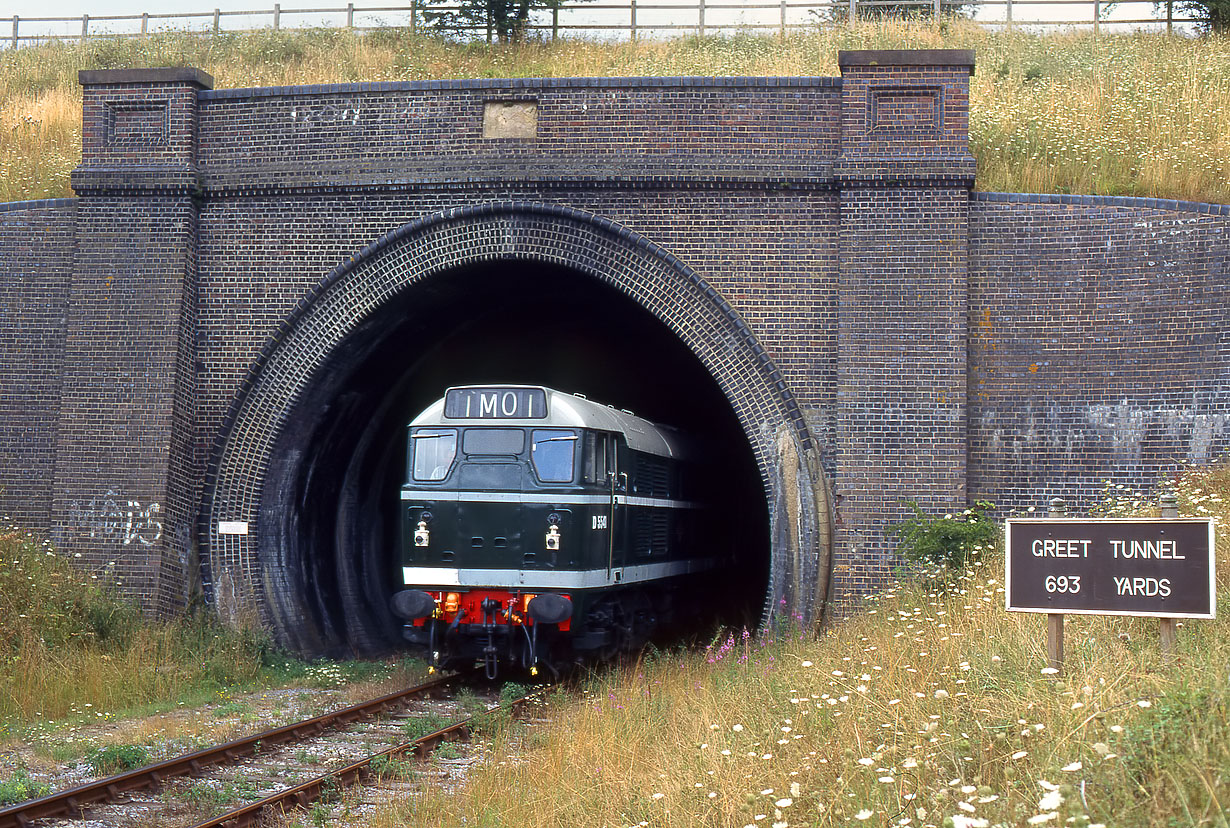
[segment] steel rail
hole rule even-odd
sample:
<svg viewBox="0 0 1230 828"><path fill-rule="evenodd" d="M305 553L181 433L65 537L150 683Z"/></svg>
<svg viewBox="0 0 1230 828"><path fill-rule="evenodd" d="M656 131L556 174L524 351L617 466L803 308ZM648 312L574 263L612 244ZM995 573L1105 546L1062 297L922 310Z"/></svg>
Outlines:
<svg viewBox="0 0 1230 828"><path fill-rule="evenodd" d="M447 686L471 675L474 671L463 671L316 717L232 741L38 798L0 809L0 828L27 828L36 820L51 817L78 817L86 807L115 800L123 793L157 786L169 778L200 773L207 766L234 762L243 757L253 755L267 745L279 745L317 736L326 730L372 717L404 703L413 697Z"/></svg>
<svg viewBox="0 0 1230 828"><path fill-rule="evenodd" d="M287 806L305 808L329 792L337 789L331 782L340 782L344 787L368 780L377 773L370 768L374 760L387 757L391 758L412 753L423 759L441 742L461 740L468 737L475 716L470 716L444 728L411 741L388 748L337 770L326 773L293 787L275 793L265 798L196 824L190 828L236 828L258 824L270 808L278 808L274 813L285 813ZM528 701L542 691L537 690L505 706L513 716L517 715Z"/></svg>

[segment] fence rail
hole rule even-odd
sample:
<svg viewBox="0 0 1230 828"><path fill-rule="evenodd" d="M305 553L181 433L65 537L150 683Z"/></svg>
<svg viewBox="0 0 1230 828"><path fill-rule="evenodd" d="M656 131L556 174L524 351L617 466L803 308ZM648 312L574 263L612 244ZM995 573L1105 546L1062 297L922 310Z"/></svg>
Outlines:
<svg viewBox="0 0 1230 828"><path fill-rule="evenodd" d="M959 0L835 0L816 2L717 3L701 0L685 3L641 3L635 0L618 3L578 3L534 11L525 30L554 40L580 31L620 40L683 32L701 36L734 31L775 32L784 37L790 32L875 15L877 8L892 6L922 17L939 17L975 7L975 22L994 27L1092 27L1095 32L1106 26L1149 26L1172 33L1175 27L1198 23L1196 18L1175 16L1173 0L1163 3L1148 0L979 0L975 3ZM183 30L216 34L267 29L295 29L331 26L363 31L392 27L430 31L421 2L413 0L407 5L310 8L283 8L279 2L265 9L110 15L83 15L79 17L11 17L11 36L0 41L0 46L11 48L52 40L85 40L90 37L141 37L154 31ZM1065 19L1046 19L1021 12L1054 6L1088 10L1084 15ZM495 34L490 25L455 25L449 30L490 42ZM1145 6L1153 15L1118 17L1119 12ZM432 5L428 10L433 14L458 12L461 7ZM74 31L48 32L47 24L71 24ZM240 18L248 25L226 27L223 22ZM287 25L286 17L299 18L298 25ZM686 12L688 19L680 22L678 12ZM313 15L318 16L314 22L301 19Z"/></svg>

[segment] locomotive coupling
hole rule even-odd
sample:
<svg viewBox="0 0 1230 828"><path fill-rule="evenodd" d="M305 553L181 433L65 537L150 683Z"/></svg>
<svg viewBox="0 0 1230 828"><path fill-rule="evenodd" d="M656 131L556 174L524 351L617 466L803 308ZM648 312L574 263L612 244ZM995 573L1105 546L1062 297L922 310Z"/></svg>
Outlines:
<svg viewBox="0 0 1230 828"><path fill-rule="evenodd" d="M552 524L545 536L545 548L549 551L558 551L560 542L560 533L557 525Z"/></svg>
<svg viewBox="0 0 1230 828"><path fill-rule="evenodd" d="M420 520L414 533L414 545L417 547L428 547L430 539L430 532L425 521Z"/></svg>

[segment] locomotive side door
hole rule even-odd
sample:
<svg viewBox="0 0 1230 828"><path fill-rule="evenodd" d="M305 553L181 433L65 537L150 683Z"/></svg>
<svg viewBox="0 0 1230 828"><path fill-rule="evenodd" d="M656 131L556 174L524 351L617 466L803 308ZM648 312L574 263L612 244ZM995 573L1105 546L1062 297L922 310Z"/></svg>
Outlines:
<svg viewBox="0 0 1230 828"><path fill-rule="evenodd" d="M609 525L608 539L609 543L607 576L608 582L618 583L622 581L627 541L627 513L628 476L625 470L628 459L626 451L620 444L619 436L610 433L606 438L608 479L610 488Z"/></svg>

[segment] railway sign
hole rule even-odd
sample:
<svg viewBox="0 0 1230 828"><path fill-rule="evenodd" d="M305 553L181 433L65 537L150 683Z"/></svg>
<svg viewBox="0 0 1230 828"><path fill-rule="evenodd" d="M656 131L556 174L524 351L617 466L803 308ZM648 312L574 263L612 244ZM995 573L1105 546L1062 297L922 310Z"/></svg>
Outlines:
<svg viewBox="0 0 1230 828"><path fill-rule="evenodd" d="M1118 519L1092 520L1057 518L1007 519L1006 524L1006 610L1024 612L1153 616L1165 618L1213 618L1215 613L1214 534L1212 519Z"/></svg>

